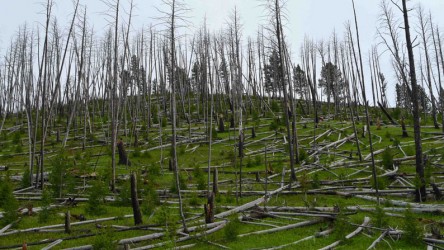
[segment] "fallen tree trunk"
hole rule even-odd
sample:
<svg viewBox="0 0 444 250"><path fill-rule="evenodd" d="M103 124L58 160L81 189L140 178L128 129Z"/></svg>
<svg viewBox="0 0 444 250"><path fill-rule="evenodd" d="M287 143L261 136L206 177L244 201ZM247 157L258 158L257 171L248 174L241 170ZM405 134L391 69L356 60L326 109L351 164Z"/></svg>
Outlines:
<svg viewBox="0 0 444 250"><path fill-rule="evenodd" d="M294 245L295 245L301 242L312 239L321 237L326 236L332 232L334 230L330 229L328 229L321 232L315 233L315 234L301 239L294 242L290 243L275 247L269 248L266 250L276 250L288 247Z"/></svg>
<svg viewBox="0 0 444 250"><path fill-rule="evenodd" d="M276 194L282 191L291 186L291 184L288 184L275 190L270 192L267 194L255 200L234 208L230 210L217 214L213 217L218 218L223 218L231 215L235 213L241 212L251 208L264 202L268 200L271 196Z"/></svg>
<svg viewBox="0 0 444 250"><path fill-rule="evenodd" d="M393 119L384 107L385 106L381 105L382 104L378 101L377 103L380 108L386 116L390 121L392 125L397 125L399 124L395 121Z"/></svg>
<svg viewBox="0 0 444 250"><path fill-rule="evenodd" d="M347 240L350 239L358 234L362 231L364 227L368 225L370 221L370 219L369 217L365 217L363 222L356 230L349 234L345 237ZM339 240L327 246L320 249L321 250L327 250L332 249L339 245L342 241L343 240Z"/></svg>
<svg viewBox="0 0 444 250"><path fill-rule="evenodd" d="M252 235L266 234L271 233L287 230L296 228L301 227L312 225L325 221L325 219L316 219L314 220L310 220L297 223L275 228L264 230L247 233L239 235L238 236L239 238L244 237Z"/></svg>

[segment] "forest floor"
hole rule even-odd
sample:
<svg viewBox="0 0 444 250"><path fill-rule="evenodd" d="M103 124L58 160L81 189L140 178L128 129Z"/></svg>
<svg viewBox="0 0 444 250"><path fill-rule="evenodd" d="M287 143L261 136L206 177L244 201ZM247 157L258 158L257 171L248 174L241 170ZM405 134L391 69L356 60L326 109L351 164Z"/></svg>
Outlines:
<svg viewBox="0 0 444 250"><path fill-rule="evenodd" d="M357 121L357 132L363 160L359 161L352 122L326 119L314 129L312 119L298 119L297 126L301 162L295 165L297 181L290 182L288 144L283 124L272 118L261 117L254 122L248 116L244 131L245 136L243 157L238 157L238 130L226 128L226 132L213 133L211 149L211 176L207 174L209 162L209 141L205 124L189 124L181 122L178 134L178 160L186 223L190 233L181 231L177 190L174 184L174 172L169 170L171 127L155 124L149 129L138 125L138 145L134 147L134 135L120 127L119 136L125 145L131 166L117 165L117 192L112 194L107 187L111 171L111 151L106 122L95 122L93 132L87 139L83 149L83 129L81 124L71 131L64 152L56 137L56 125L50 128L45 145L45 171L49 174L44 193L40 189L26 188L31 184L22 179L29 165L27 127L7 120L0 141L0 165L9 168L0 172L3 179L10 178L20 210L20 219L11 224L0 218L0 249L19 248L26 242L28 249L58 249L79 247L99 249L118 248L145 249L157 247L168 248L219 249L318 249L337 245L335 249L367 249L377 240L376 249L423 249L428 245L443 246L439 231L443 229L444 202L430 184L442 191L444 187L444 134L428 124L422 125L422 145L426 156L427 202L414 203L414 192L418 182L415 173L415 151L412 126L407 127L408 137L402 137L401 127L384 123L370 127L372 137L379 191L379 203L374 187L368 132L363 136L363 121ZM132 172L137 173L139 194L144 224L134 226L129 177ZM204 206L207 202L208 179L212 191L214 169L218 171L218 191L215 196L215 223L205 225ZM68 210L71 215L71 233L65 232L65 214ZM59 171L61 179L49 173ZM254 125L256 135L253 139L251 129ZM0 217L4 217L5 210L0 209ZM27 212L32 206L32 213Z"/></svg>

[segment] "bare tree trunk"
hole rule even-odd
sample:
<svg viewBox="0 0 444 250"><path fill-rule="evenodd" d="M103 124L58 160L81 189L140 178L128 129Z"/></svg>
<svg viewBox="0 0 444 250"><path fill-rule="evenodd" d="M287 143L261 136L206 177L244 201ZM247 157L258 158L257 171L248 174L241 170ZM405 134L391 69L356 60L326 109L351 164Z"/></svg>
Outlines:
<svg viewBox="0 0 444 250"><path fill-rule="evenodd" d="M357 18L355 7L354 0L352 0L353 9L356 32L356 36L358 49L359 59L359 68L357 62L356 65L358 73L358 76L360 76L362 93L365 104L366 121L369 133L369 144L371 156L372 168L372 172L373 178L375 185L375 189L377 197L378 203L379 205L379 193L378 182L377 178L376 169L373 151L372 137L370 129L370 123L368 107L368 101L366 97L365 83L364 78L363 65L361 51L359 33ZM350 39L352 42L352 36L350 30ZM353 41L351 45L353 47ZM355 55L355 59L356 61L356 57ZM353 49L354 52L354 48L351 49Z"/></svg>
<svg viewBox="0 0 444 250"><path fill-rule="evenodd" d="M425 59L426 61L427 83L428 85L432 108L432 117L435 129L439 129L439 126L437 120L437 115L435 98L433 93L432 84L431 62L428 49L428 34L426 34L427 30L427 22L424 11L423 10L421 5L419 5L418 9L419 27L420 25L421 34L420 34L423 42ZM431 20L428 21L431 22Z"/></svg>
<svg viewBox="0 0 444 250"><path fill-rule="evenodd" d="M138 197L137 184L136 174L132 172L131 177L131 200L133 211L134 221L135 225L138 225L143 223L141 211L140 210Z"/></svg>
<svg viewBox="0 0 444 250"><path fill-rule="evenodd" d="M426 193L424 173L423 157L422 152L421 134L420 119L420 115L418 95L418 89L416 75L415 64L412 41L411 41L409 21L408 16L408 12L406 0L402 0L402 6L406 43L408 54L410 74L411 87L412 91L413 113L414 131L414 135L416 155L416 173L420 183L418 187L416 187L415 199L418 203L426 200Z"/></svg>

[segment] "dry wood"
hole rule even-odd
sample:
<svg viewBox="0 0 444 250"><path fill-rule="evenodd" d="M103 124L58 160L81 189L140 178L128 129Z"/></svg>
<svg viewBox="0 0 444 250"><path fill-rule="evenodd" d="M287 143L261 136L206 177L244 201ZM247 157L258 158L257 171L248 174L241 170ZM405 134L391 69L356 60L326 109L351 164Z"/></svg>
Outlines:
<svg viewBox="0 0 444 250"><path fill-rule="evenodd" d="M335 146L344 142L346 142L354 138L354 136L356 135L352 134L340 140L338 140L334 142L328 144L318 149L313 153L309 156L312 157L318 153L319 151L323 151L327 149Z"/></svg>
<svg viewBox="0 0 444 250"><path fill-rule="evenodd" d="M373 240L373 242L367 249L367 250L375 248L378 243L383 240L386 235L388 234L389 230L384 231L374 242Z"/></svg>
<svg viewBox="0 0 444 250"><path fill-rule="evenodd" d="M29 228L25 229L21 229L9 231L2 234L0 234L0 236L5 236L13 234L31 232L38 232L42 230L49 229L58 228L62 228L66 225L64 224L57 224L53 225L49 225L40 227ZM83 221L71 223L71 226L81 225L95 223L106 221L113 220L121 219L123 217L119 216L114 217L100 218L96 219ZM124 215L123 218L129 218L133 217L132 213L131 215Z"/></svg>
<svg viewBox="0 0 444 250"><path fill-rule="evenodd" d="M69 209L65 214L65 233L70 234L71 232L71 223L70 219L71 217Z"/></svg>
<svg viewBox="0 0 444 250"><path fill-rule="evenodd" d="M47 246L41 249L43 250L47 250L51 249L57 245L63 242L63 240L61 239L59 239L53 242Z"/></svg>
<svg viewBox="0 0 444 250"><path fill-rule="evenodd" d="M0 235L4 233L5 232L15 224L21 220L21 218L18 218L18 219L7 225L1 229L0 230Z"/></svg>
<svg viewBox="0 0 444 250"><path fill-rule="evenodd" d="M363 223L354 231L349 234L344 238L349 239L355 236L360 233L363 229L363 228L369 224L370 220L370 218L369 217L365 217ZM327 246L320 249L321 250L327 250L332 249L339 245L342 241L343 240L339 240Z"/></svg>
<svg viewBox="0 0 444 250"><path fill-rule="evenodd" d="M155 233L141 236L123 239L122 239L117 243L121 245L137 243L143 241L145 241L160 238L162 237L166 234L163 232L159 233ZM227 223L224 221L219 221L221 222L216 222L204 225L207 228L214 228L221 225ZM188 227L188 232L192 232L201 227L203 225L199 226ZM184 228L181 228L176 231L177 234L182 233L183 229Z"/></svg>
<svg viewBox="0 0 444 250"><path fill-rule="evenodd" d="M265 201L268 201L270 197L274 195L279 193L290 186L290 184L288 184L284 186L272 191L265 195L255 200L242 205L229 210L215 215L215 218L223 218L231 215L235 213L241 212L249 209L255 206L260 204ZM299 185L293 185L293 187L297 187Z"/></svg>
<svg viewBox="0 0 444 250"><path fill-rule="evenodd" d="M199 238L199 237L213 233L223 228L228 223L225 221L221 221L223 222L216 222L219 224L215 226L213 224L211 229L207 230L202 233L198 233L194 235L187 235L176 240L176 243L181 242L194 238ZM162 242L155 244L144 246L136 248L133 248L133 250L139 250L150 249L163 246L169 243L171 241L166 241L168 242ZM193 228L194 231L196 227L190 227L189 230L192 228ZM208 227L211 224L207 224L207 229Z"/></svg>
<svg viewBox="0 0 444 250"><path fill-rule="evenodd" d="M237 236L240 237L244 237L252 235L256 235L272 233L282 231L296 228L301 227L312 225L319 223L324 221L324 219L318 219L314 220L310 220L297 223L284 226L270 229L252 232L239 235Z"/></svg>
<svg viewBox="0 0 444 250"><path fill-rule="evenodd" d="M132 173L131 176L131 200L133 212L134 221L135 225L138 225L143 223L142 219L142 215L140 210L138 197L137 186L137 181L135 173Z"/></svg>
<svg viewBox="0 0 444 250"><path fill-rule="evenodd" d="M326 236L332 232L334 230L330 229L328 229L321 232L315 233L315 234L301 239L290 243L279 246L274 247L266 249L269 250L276 250L288 247L294 245L295 245L301 242L312 239L321 237Z"/></svg>

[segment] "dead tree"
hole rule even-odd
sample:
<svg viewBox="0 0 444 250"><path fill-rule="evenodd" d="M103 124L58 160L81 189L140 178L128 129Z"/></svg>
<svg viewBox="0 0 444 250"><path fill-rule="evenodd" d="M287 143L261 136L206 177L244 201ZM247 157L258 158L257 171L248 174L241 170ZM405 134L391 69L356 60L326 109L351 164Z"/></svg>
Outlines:
<svg viewBox="0 0 444 250"><path fill-rule="evenodd" d="M428 46L430 35L428 34L429 28L428 22L431 22L431 20L427 20L423 9L421 5L418 6L417 12L419 23L420 35L422 40L424 52L426 63L427 83L431 100L432 110L432 117L435 129L439 129L437 118L437 114L435 98L433 93L432 84L432 72L431 63Z"/></svg>
<svg viewBox="0 0 444 250"><path fill-rule="evenodd" d="M169 76L171 91L171 120L172 126L171 151L172 163L174 171L175 177L175 182L178 192L180 216L181 216L184 232L188 231L186 224L185 216L183 210L183 205L182 196L180 190L180 186L179 167L178 163L176 146L177 144L177 131L176 127L177 123L176 100L176 82L175 78L176 60L176 29L178 26L178 22L184 21L183 13L187 11L187 9L184 3L177 0L163 0L164 4L166 5L170 12L164 12L165 16L164 18L168 26L167 36L169 40Z"/></svg>
<svg viewBox="0 0 444 250"><path fill-rule="evenodd" d="M134 221L135 225L138 225L143 223L141 211L140 210L138 197L137 184L136 174L132 172L131 177L131 200L133 211Z"/></svg>
<svg viewBox="0 0 444 250"><path fill-rule="evenodd" d="M413 49L413 45L411 39L407 5L406 0L402 0L402 10L403 16L407 50L408 51L409 67L409 71L412 94L411 96L413 105L414 138L415 142L416 158L416 173L419 179L419 185L416 189L415 195L415 199L418 203L426 200L426 191L425 184L424 169L422 149L421 134L420 117L420 113L418 95L418 88L416 76L415 63Z"/></svg>
<svg viewBox="0 0 444 250"><path fill-rule="evenodd" d="M277 0L266 0L265 8L268 8L271 23L273 24L271 30L274 37L275 35L275 42L274 46L277 51L279 62L278 72L280 76L278 78L278 86L282 89L283 95L283 103L282 108L284 112L287 133L289 153L290 163L291 177L291 181L296 181L297 178L294 166L295 164L294 150L293 147L294 146L289 114L287 111L291 104L289 100L287 89L287 80L285 68L285 44L283 31L282 18L282 11L284 7L281 1Z"/></svg>
<svg viewBox="0 0 444 250"><path fill-rule="evenodd" d="M118 165L122 165L131 166L131 163L129 159L127 153L125 149L124 143L121 138L117 144L117 146L119 157Z"/></svg>
<svg viewBox="0 0 444 250"><path fill-rule="evenodd" d="M379 204L379 197L378 182L377 178L376 169L373 151L373 146L370 125L368 102L366 95L363 64L360 43L359 31L357 18L354 0L352 0L353 9L355 26L356 32L356 37L358 49L359 63L358 66L357 57L354 51L354 45L353 41L350 27L348 27L349 33L349 37L354 57L358 75L359 82L361 83L361 90L364 103L366 118L366 123L368 128L369 136L368 135L371 156L373 180L375 184L375 188L377 199Z"/></svg>

